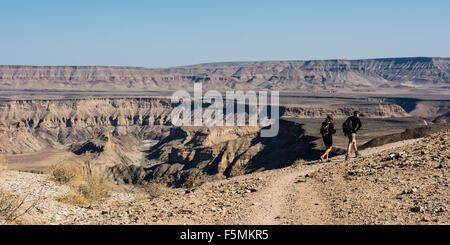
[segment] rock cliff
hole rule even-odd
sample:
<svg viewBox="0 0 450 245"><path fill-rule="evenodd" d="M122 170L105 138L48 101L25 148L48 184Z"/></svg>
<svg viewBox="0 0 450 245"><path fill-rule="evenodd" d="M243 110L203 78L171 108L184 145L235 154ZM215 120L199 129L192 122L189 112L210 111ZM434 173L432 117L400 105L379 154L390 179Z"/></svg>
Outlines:
<svg viewBox="0 0 450 245"><path fill-rule="evenodd" d="M354 60L333 60L242 62L215 63L162 69L152 69L133 67L75 66L0 66L0 89L69 90L93 90L116 91L131 90L135 91L148 90L161 90L192 89L195 82L202 82L207 89L253 89L257 90L274 89L285 91L325 91L330 93L355 91L364 92L374 92L384 90L392 92L393 90L404 91L428 88L440 88L448 90L450 81L450 58L428 58L418 57L416 58L397 58Z"/></svg>
<svg viewBox="0 0 450 245"><path fill-rule="evenodd" d="M71 152L78 156L89 159L92 167L102 172L106 171L117 180L129 183L139 183L150 179L171 178L174 185L181 185L188 178L206 174L218 178L234 176L259 170L277 168L288 165L299 158L309 159L313 150L312 142L318 138L306 135L302 126L293 122L281 120L279 135L273 138L260 138L260 127L172 127L170 117L173 106L168 99L154 98L105 98L12 100L0 102L0 154L18 154L43 151L48 148L55 148ZM325 107L318 105L298 105L282 106L279 112L283 115L300 118L324 117L328 113L334 113L338 117L344 117L351 114L355 106L343 103ZM385 103L368 103L358 107L365 117L400 117L409 115L397 105ZM159 143L150 148L142 149L143 141L154 140Z"/></svg>

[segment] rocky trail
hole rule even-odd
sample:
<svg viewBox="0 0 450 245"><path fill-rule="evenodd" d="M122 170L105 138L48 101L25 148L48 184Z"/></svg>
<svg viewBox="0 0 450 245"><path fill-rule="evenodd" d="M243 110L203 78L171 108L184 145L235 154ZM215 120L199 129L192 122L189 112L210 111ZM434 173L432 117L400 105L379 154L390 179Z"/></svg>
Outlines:
<svg viewBox="0 0 450 245"><path fill-rule="evenodd" d="M42 194L47 202L31 212L34 218L48 224L247 224L251 225L266 224L390 224L394 223L407 224L428 223L449 224L449 192L448 153L449 135L447 130L425 138L402 141L368 149L361 151L362 157L344 161L343 156L333 157L329 163L298 161L286 168L264 171L206 183L199 187L190 189L178 188L171 194L149 199L145 197L134 187L126 192L116 192L99 206L82 208L60 203L55 200L56 193L64 192L68 188L53 183L44 175L8 171L4 171L0 176L0 187L4 189L14 189L19 193L24 192L39 193L32 188L40 188L33 182L44 183L51 190ZM392 151L403 156L396 159L390 158Z"/></svg>
<svg viewBox="0 0 450 245"><path fill-rule="evenodd" d="M263 189L254 199L255 203L251 204L256 207L248 213L245 220L241 223L254 225L263 224L284 224L297 223L301 224L324 223L321 221L329 217L319 217L321 216L328 215L320 198L309 185L300 185L307 182L306 178L313 172L317 170L320 166L309 166L311 167L297 169L293 168L291 172L287 172L276 176L272 176L268 187Z"/></svg>
<svg viewBox="0 0 450 245"><path fill-rule="evenodd" d="M344 161L343 155L329 159L333 162L327 163L321 163L318 161L300 163L295 166L284 169L274 171L268 176L269 184L256 195L253 200L252 206L257 206L248 213L246 219L241 223L254 225L263 224L327 224L334 223L332 213L331 215L329 204L321 196L310 182L311 175L328 165L333 165L338 164ZM389 144L382 146L361 151L366 157L374 154L403 145L407 145L416 142L417 139Z"/></svg>

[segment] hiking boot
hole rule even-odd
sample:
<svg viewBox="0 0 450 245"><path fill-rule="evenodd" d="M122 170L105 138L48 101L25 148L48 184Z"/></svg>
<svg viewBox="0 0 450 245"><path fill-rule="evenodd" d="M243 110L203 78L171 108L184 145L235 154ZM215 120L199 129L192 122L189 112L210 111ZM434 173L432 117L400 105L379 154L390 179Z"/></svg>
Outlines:
<svg viewBox="0 0 450 245"><path fill-rule="evenodd" d="M357 151L356 150L355 155L356 157L360 157L362 155Z"/></svg>
<svg viewBox="0 0 450 245"><path fill-rule="evenodd" d="M349 155L347 153L345 156L345 157L346 162L349 158Z"/></svg>

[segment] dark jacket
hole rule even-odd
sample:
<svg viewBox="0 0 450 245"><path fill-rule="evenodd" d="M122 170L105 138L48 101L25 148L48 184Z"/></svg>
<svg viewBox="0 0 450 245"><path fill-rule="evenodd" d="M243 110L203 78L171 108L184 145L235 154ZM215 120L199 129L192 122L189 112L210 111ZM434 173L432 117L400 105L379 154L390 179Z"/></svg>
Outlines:
<svg viewBox="0 0 450 245"><path fill-rule="evenodd" d="M328 129L328 135L331 135L336 133L336 131L334 127L334 124L331 122L324 121L322 124L322 127L327 126L325 125L329 124Z"/></svg>
<svg viewBox="0 0 450 245"><path fill-rule="evenodd" d="M351 125L350 132L347 133L355 133L361 128L362 124L360 119L358 118L360 117L353 116L349 116L351 117L347 118L346 122L344 122L344 124L349 120L351 121Z"/></svg>

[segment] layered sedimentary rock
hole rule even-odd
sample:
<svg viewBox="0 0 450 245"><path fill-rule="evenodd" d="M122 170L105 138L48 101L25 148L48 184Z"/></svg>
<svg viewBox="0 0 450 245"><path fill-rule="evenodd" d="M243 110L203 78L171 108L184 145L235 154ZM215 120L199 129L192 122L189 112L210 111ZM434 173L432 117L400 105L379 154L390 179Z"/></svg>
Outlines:
<svg viewBox="0 0 450 245"><path fill-rule="evenodd" d="M306 118L325 118L329 113L333 114L337 118L342 118L350 116L356 110L360 111L363 116L373 118L400 117L405 117L410 115L402 108L398 105L394 104L389 104L385 103L381 104L375 104L361 104L355 105L337 104L323 105L311 104L307 104L296 106L282 106L283 116L287 117Z"/></svg>
<svg viewBox="0 0 450 245"><path fill-rule="evenodd" d="M83 142L95 138L98 134L106 131L115 136L132 135L140 138L145 137L156 137L168 123L171 107L168 101L153 99L82 99L78 100L40 100L12 101L0 103L0 143L0 153L19 153L37 151L47 147L63 147L74 143Z"/></svg>
<svg viewBox="0 0 450 245"><path fill-rule="evenodd" d="M93 99L30 100L17 100L0 102L0 126L1 138L0 153L20 153L34 151L47 147L59 145L63 146L78 142L83 142L93 138L99 133L106 131L110 132L112 136L133 135L141 139L157 139L161 137L161 132L166 131L171 127L170 117L173 107L169 100L152 98L130 98L126 99L99 98ZM327 106L311 105L281 106L280 110L281 116L308 118L325 117L327 113L333 113L338 117L344 117L351 114L355 109L359 109L365 117L399 117L408 115L402 108L394 104L381 104L373 103L356 107L344 104Z"/></svg>
<svg viewBox="0 0 450 245"><path fill-rule="evenodd" d="M160 161L152 166L136 168L119 166L111 170L110 175L117 180L129 183L140 183L154 179L169 179L173 185L180 186L189 178L200 178L203 173L216 178L221 178L240 175L256 171L285 167L293 163L297 159L306 158L311 155L312 148L311 144L315 137L307 136L301 126L293 122L281 120L279 134L274 138L261 138L257 127L245 127L213 128L209 127L193 128L173 128L168 136L162 139L160 143L154 146L149 152L148 158Z"/></svg>
<svg viewBox="0 0 450 245"><path fill-rule="evenodd" d="M450 124L445 122L439 123L423 126L423 127L407 129L403 132L399 133L386 135L374 138L360 147L362 149L368 148L375 147L391 143L400 141L412 139L426 137L441 131L448 130L450 129Z"/></svg>
<svg viewBox="0 0 450 245"><path fill-rule="evenodd" d="M79 98L81 99L27 100L14 100L0 102L0 154L17 154L42 151L47 148L56 148L66 150L86 159L90 159L91 167L102 172L108 172L110 176L120 181L136 183L157 178L171 178L174 185L179 185L191 176L206 174L220 178L242 174L262 169L276 168L290 164L297 158L308 159L313 149L311 145L316 138L306 135L301 125L281 120L279 135L273 138L260 138L261 127L175 127L171 124L170 117L174 105L167 99L149 98ZM350 114L357 108L344 104L325 107L308 105L284 106L280 108L281 115L306 118L322 117L331 112L340 118ZM378 117L407 116L406 112L396 105L372 103L358 107L365 117ZM142 150L141 145L144 140L153 140L159 142L150 149Z"/></svg>
<svg viewBox="0 0 450 245"><path fill-rule="evenodd" d="M288 91L325 91L329 92L352 91L373 91L377 89L404 90L420 88L442 88L448 90L450 82L450 58L419 58L400 58L353 60L282 61L217 63L162 69L152 69L133 67L75 66L0 66L0 89L71 90L93 90L116 91L131 90L135 91L150 90L192 89L195 82L202 82L206 89L253 89L257 90L274 89Z"/></svg>
<svg viewBox="0 0 450 245"><path fill-rule="evenodd" d="M447 113L436 118L435 118L433 122L438 122L436 123L445 122L449 123L450 121L450 112L447 112Z"/></svg>

